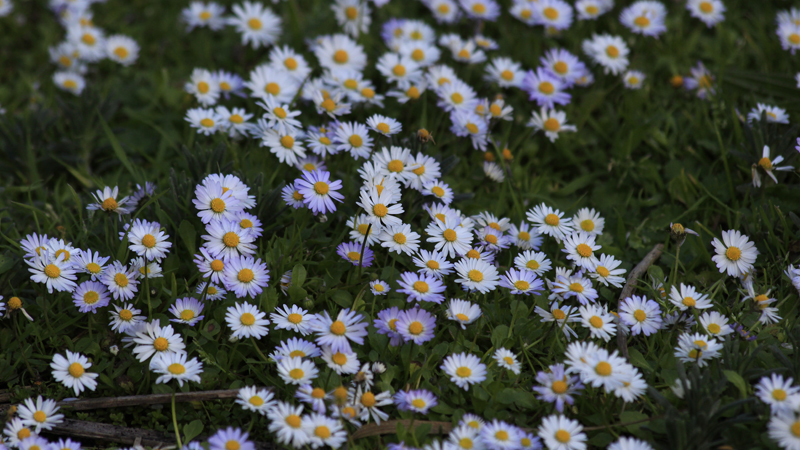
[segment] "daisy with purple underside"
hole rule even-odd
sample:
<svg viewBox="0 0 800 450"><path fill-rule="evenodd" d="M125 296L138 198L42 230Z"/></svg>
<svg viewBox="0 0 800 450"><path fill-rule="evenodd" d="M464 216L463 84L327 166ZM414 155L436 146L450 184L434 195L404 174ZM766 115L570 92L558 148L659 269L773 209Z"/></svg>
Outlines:
<svg viewBox="0 0 800 450"><path fill-rule="evenodd" d="M335 320L325 311L321 314L317 314L311 323L311 328L317 335L316 343L322 346L329 346L333 352L352 352L351 348L350 341L360 345L364 344L364 338L367 334L367 322L363 322L364 316L348 309L344 309L340 311Z"/></svg>
<svg viewBox="0 0 800 450"><path fill-rule="evenodd" d="M323 214L336 211L336 207L333 201L343 202L344 196L338 192L342 187L342 182L339 180L330 181L330 172L316 170L309 172L303 172L302 177L294 181L295 185L299 193L303 195L303 201L310 209L316 213Z"/></svg>

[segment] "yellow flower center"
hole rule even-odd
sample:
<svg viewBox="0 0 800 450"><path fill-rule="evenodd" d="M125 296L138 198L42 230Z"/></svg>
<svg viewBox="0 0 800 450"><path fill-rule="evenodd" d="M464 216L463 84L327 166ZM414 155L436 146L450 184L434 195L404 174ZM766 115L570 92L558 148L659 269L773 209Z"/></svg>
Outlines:
<svg viewBox="0 0 800 450"><path fill-rule="evenodd" d="M303 370L299 368L294 368L296 369L292 369L289 373L289 375L292 379L297 380L302 379L305 375Z"/></svg>
<svg viewBox="0 0 800 450"><path fill-rule="evenodd" d="M559 224L560 220L558 216L554 214L547 214L544 221L547 225L552 226L556 226Z"/></svg>
<svg viewBox="0 0 800 450"><path fill-rule="evenodd" d="M287 316L287 320L290 322L294 324L299 324L302 320L302 315L296 313L292 313Z"/></svg>
<svg viewBox="0 0 800 450"><path fill-rule="evenodd" d="M322 195L326 195L329 191L330 188L328 184L322 181L319 181L314 184L314 189L317 194Z"/></svg>
<svg viewBox="0 0 800 450"><path fill-rule="evenodd" d="M456 241L457 237L457 233L452 229L446 229L442 234L445 240L449 242L453 242Z"/></svg>
<svg viewBox="0 0 800 450"><path fill-rule="evenodd" d="M387 164L387 167L390 172L397 173L402 172L404 169L404 165L402 161L396 159L391 161ZM379 124L378 127L380 130L380 125L386 125L384 124ZM386 129L388 133L388 125Z"/></svg>
<svg viewBox="0 0 800 450"><path fill-rule="evenodd" d="M486 241L491 244L497 244L498 240L497 236L496 236L492 234L487 234L485 238Z"/></svg>
<svg viewBox="0 0 800 450"><path fill-rule="evenodd" d="M236 114L233 114L229 117L229 121L235 124L242 124L244 121L243 117L240 115Z"/></svg>
<svg viewBox="0 0 800 450"><path fill-rule="evenodd" d="M606 49L606 53L608 57L612 58L616 58L619 56L620 52L618 48L612 45L609 45Z"/></svg>
<svg viewBox="0 0 800 450"><path fill-rule="evenodd" d="M465 322L469 320L469 317L466 315L462 313L458 313L457 315L456 313L456 318L461 321L463 321Z"/></svg>
<svg viewBox="0 0 800 450"><path fill-rule="evenodd" d="M124 309L122 310L121 310L119 314L119 318L124 321L128 321L132 320L133 316L133 314L130 310Z"/></svg>
<svg viewBox="0 0 800 450"><path fill-rule="evenodd" d="M530 285L528 282L523 280L519 280L514 283L514 285L517 290L524 291L529 289Z"/></svg>
<svg viewBox="0 0 800 450"><path fill-rule="evenodd" d="M91 305L95 303L99 300L99 295L97 292L93 291L87 291L84 295L83 300L85 304Z"/></svg>
<svg viewBox="0 0 800 450"><path fill-rule="evenodd" d="M287 416L285 420L288 425L294 428L299 428L301 425L301 418L298 416L294 414Z"/></svg>
<svg viewBox="0 0 800 450"><path fill-rule="evenodd" d="M577 253L582 257L586 258L591 256L593 252L592 248L588 245L584 243L580 243L582 244L577 245L576 250Z"/></svg>
<svg viewBox="0 0 800 450"><path fill-rule="evenodd" d="M559 13L558 10L552 7L544 8L543 15L546 17L551 20L555 20L559 17Z"/></svg>
<svg viewBox="0 0 800 450"><path fill-rule="evenodd" d="M96 39L93 35L89 33L82 34L81 41L87 45L92 46L96 43Z"/></svg>
<svg viewBox="0 0 800 450"><path fill-rule="evenodd" d="M648 27L650 25L650 21L647 17L643 16L639 16L634 20L634 24L639 27L642 28Z"/></svg>
<svg viewBox="0 0 800 450"><path fill-rule="evenodd" d="M566 315L562 310L558 309L554 309L551 313L556 320L562 320L566 318Z"/></svg>
<svg viewBox="0 0 800 450"><path fill-rule="evenodd" d="M576 283L571 283L569 286L570 291L578 293L582 293L584 291L584 287L581 283L575 282Z"/></svg>
<svg viewBox="0 0 800 450"><path fill-rule="evenodd" d="M504 441L508 440L509 434L508 436L508 432L503 430L500 430L495 433L495 438L500 441Z"/></svg>
<svg viewBox="0 0 800 450"><path fill-rule="evenodd" d="M228 232L223 235L223 242L227 247L231 248L236 247L239 245L240 239L238 235L234 232Z"/></svg>
<svg viewBox="0 0 800 450"><path fill-rule="evenodd" d="M531 270L535 270L539 269L540 265L536 260L531 260L527 262L526 267Z"/></svg>
<svg viewBox="0 0 800 450"><path fill-rule="evenodd" d="M127 58L129 53L127 49L121 46L116 48L113 52L117 57L121 59L125 59Z"/></svg>
<svg viewBox="0 0 800 450"><path fill-rule="evenodd" d="M482 3L474 3L472 7L472 11L476 14L485 14L486 12L486 6Z"/></svg>
<svg viewBox="0 0 800 450"><path fill-rule="evenodd" d="M218 259L215 259L210 263L210 267L213 271L218 272L223 270L224 268L224 262Z"/></svg>
<svg viewBox="0 0 800 450"><path fill-rule="evenodd" d="M696 305L696 301L694 298L690 297L684 297L682 301L682 304L688 307L693 307Z"/></svg>
<svg viewBox="0 0 800 450"><path fill-rule="evenodd" d="M256 407L260 407L264 404L264 400L259 396L255 395L250 398L249 401L250 404Z"/></svg>
<svg viewBox="0 0 800 450"><path fill-rule="evenodd" d="M800 438L800 421L795 421L792 425L790 429L793 436Z"/></svg>
<svg viewBox="0 0 800 450"><path fill-rule="evenodd" d="M548 81L544 81L539 84L539 91L546 95L550 95L554 93L555 88L553 84Z"/></svg>
<svg viewBox="0 0 800 450"><path fill-rule="evenodd" d="M383 292L384 290L384 286L380 284L376 284L374 287L375 291L379 292Z"/></svg>
<svg viewBox="0 0 800 450"><path fill-rule="evenodd" d="M513 80L514 76L514 74L512 71L505 69L507 70L503 70L500 75L503 80L509 81Z"/></svg>
<svg viewBox="0 0 800 450"><path fill-rule="evenodd" d="M503 358L503 361L508 365L512 366L514 365L514 361L512 357L507 356Z"/></svg>
<svg viewBox="0 0 800 450"><path fill-rule="evenodd" d="M596 365L595 370L596 373L601 376L607 376L611 375L612 371L612 367L611 366L608 362L602 361Z"/></svg>
<svg viewBox="0 0 800 450"><path fill-rule="evenodd" d="M727 249L725 254L728 259L732 261L738 261L741 257L741 250L736 247L732 246Z"/></svg>
<svg viewBox="0 0 800 450"><path fill-rule="evenodd" d="M792 33L788 38L788 39L791 44L796 45L800 44L800 35L796 33Z"/></svg>
<svg viewBox="0 0 800 450"><path fill-rule="evenodd" d="M297 69L298 65L298 63L294 58L290 57L289 57L284 60L284 66L288 69L292 71Z"/></svg>
<svg viewBox="0 0 800 450"><path fill-rule="evenodd" d="M173 374L176 375L180 375L186 372L185 368L182 364L178 363L174 363L168 366L168 371Z"/></svg>
<svg viewBox="0 0 800 450"><path fill-rule="evenodd" d="M355 20L358 16L358 10L355 6L350 6L345 9L345 11L346 17L350 20Z"/></svg>
<svg viewBox="0 0 800 450"><path fill-rule="evenodd" d="M156 240L154 236L150 234L146 234L146 235L142 237L142 245L148 248L153 248L156 244Z"/></svg>
<svg viewBox="0 0 800 450"><path fill-rule="evenodd" d="M372 98L375 96L375 92L373 89L369 88L363 88L361 91L362 96L363 96L367 98Z"/></svg>
<svg viewBox="0 0 800 450"><path fill-rule="evenodd" d="M59 64L65 67L71 67L72 63L72 60L68 57L64 55L63 55L59 57Z"/></svg>
<svg viewBox="0 0 800 450"><path fill-rule="evenodd" d="M479 129L477 125L473 123L467 123L466 125L466 129L472 134L477 134L479 131Z"/></svg>
<svg viewBox="0 0 800 450"><path fill-rule="evenodd" d="M199 18L204 21L206 21L212 17L212 14L208 11L203 11L199 14Z"/></svg>
<svg viewBox="0 0 800 450"><path fill-rule="evenodd" d="M606 268L602 266L598 266L596 269L596 273L600 275L601 277L605 278L609 276L610 275L610 271Z"/></svg>
<svg viewBox="0 0 800 450"><path fill-rule="evenodd" d="M46 421L47 417L46 413L42 411L36 411L33 415L33 417L36 422L43 423Z"/></svg>
<svg viewBox="0 0 800 450"><path fill-rule="evenodd" d="M433 188L432 186L431 192L438 197L444 197L446 193L445 193L444 189L439 186L434 186Z"/></svg>
<svg viewBox="0 0 800 450"><path fill-rule="evenodd" d="M209 288L208 286L207 292L208 294L213 295L217 294L217 292L218 292L216 288L212 286L210 286Z"/></svg>
<svg viewBox="0 0 800 450"><path fill-rule="evenodd" d="M219 85L220 89L224 91L229 91L231 90L231 86L228 82L222 81Z"/></svg>
<svg viewBox="0 0 800 450"><path fill-rule="evenodd" d="M365 392L361 397L361 401L362 405L368 408L369 408L375 405L376 401L374 394L370 392Z"/></svg>
<svg viewBox="0 0 800 450"><path fill-rule="evenodd" d="M771 160L767 157L763 157L758 161L758 165L764 169L765 170L771 170L773 167Z"/></svg>
<svg viewBox="0 0 800 450"><path fill-rule="evenodd" d="M214 198L210 203L210 208L216 213L221 213L225 211L226 205L225 203L222 199L218 198Z"/></svg>
<svg viewBox="0 0 800 450"><path fill-rule="evenodd" d="M280 140L282 146L288 149L289 149L293 148L295 141L293 137L289 135L284 135Z"/></svg>
<svg viewBox="0 0 800 450"><path fill-rule="evenodd" d="M439 263L438 262L433 260L429 260L426 264L427 267L434 270L438 270L440 267Z"/></svg>
<svg viewBox="0 0 800 450"><path fill-rule="evenodd" d="M262 28L262 24L260 20L256 18L252 18L247 21L249 27L253 30L258 30Z"/></svg>
<svg viewBox="0 0 800 450"><path fill-rule="evenodd" d="M60 268L58 267L54 264L48 264L44 269L44 273L50 278L57 278L60 276L61 272Z"/></svg>
<svg viewBox="0 0 800 450"><path fill-rule="evenodd" d="M335 51L333 58L336 63L342 64L346 63L349 59L349 57L348 53L344 50L340 50Z"/></svg>
<svg viewBox="0 0 800 450"><path fill-rule="evenodd" d="M471 376L472 372L470 368L464 366L460 367L456 370L456 375L461 378L465 378Z"/></svg>
<svg viewBox="0 0 800 450"><path fill-rule="evenodd" d="M240 282L244 283L248 283L254 280L254 273L251 269L245 268L241 270L240 270L238 274L237 273L237 278Z"/></svg>
<svg viewBox="0 0 800 450"><path fill-rule="evenodd" d="M19 440L23 440L31 436L31 432L29 428L25 427L26 428L22 428L17 432L17 436Z"/></svg>
<svg viewBox="0 0 800 450"><path fill-rule="evenodd" d="M344 366L347 362L348 360L346 355L338 352L332 356L332 361L336 364L340 366Z"/></svg>
<svg viewBox="0 0 800 450"><path fill-rule="evenodd" d="M409 332L414 335L418 335L422 333L423 329L423 325L418 321L413 321L409 326Z"/></svg>
<svg viewBox="0 0 800 450"><path fill-rule="evenodd" d="M76 362L73 362L68 368L68 372L71 376L75 378L79 378L83 375L85 371L83 367L80 363Z"/></svg>
<svg viewBox="0 0 800 450"><path fill-rule="evenodd" d="M240 320L241 325L250 326L254 325L256 319L254 315L248 312L246 312L241 315Z"/></svg>
<svg viewBox="0 0 800 450"><path fill-rule="evenodd" d="M118 273L114 276L114 280L116 284L120 287L124 287L128 286L129 282L129 280L127 276L123 273Z"/></svg>
<svg viewBox="0 0 800 450"><path fill-rule="evenodd" d="M773 399L777 400L778 401L783 401L786 399L787 395L786 391L782 389L778 388L777 388L773 390L771 396L772 394Z"/></svg>
<svg viewBox="0 0 800 450"><path fill-rule="evenodd" d="M480 254L477 250L473 249L471 249L466 253L466 257L467 257L471 259L479 259L481 255Z"/></svg>
<svg viewBox="0 0 800 450"><path fill-rule="evenodd" d="M117 210L118 204L114 198L109 197L103 201L102 205L101 205L104 210L109 211Z"/></svg>
<svg viewBox="0 0 800 450"><path fill-rule="evenodd" d="M341 321L338 321L338 320L333 322L330 326L330 331L334 334L340 336L345 334L346 330L345 324Z"/></svg>
<svg viewBox="0 0 800 450"><path fill-rule="evenodd" d="M560 429L555 433L555 437L558 442L562 443L566 443L570 441L571 437L570 433L568 431L561 429Z"/></svg>
<svg viewBox="0 0 800 450"><path fill-rule="evenodd" d="M374 205L373 209L373 213L378 217L382 218L386 216L388 213L388 208L384 205L379 203L379 204Z"/></svg>
<svg viewBox="0 0 800 450"><path fill-rule="evenodd" d="M636 309L638 310L634 311L633 315L636 320L641 323L647 319L647 317L646 313L642 310L640 309Z"/></svg>
<svg viewBox="0 0 800 450"><path fill-rule="evenodd" d="M599 13L599 9L597 6L593 5L590 5L585 8L585 12L588 14L593 16L598 14Z"/></svg>
<svg viewBox="0 0 800 450"><path fill-rule="evenodd" d="M186 309L181 312L180 317L183 321L188 321L192 320L195 316L195 312L189 309Z"/></svg>
<svg viewBox="0 0 800 450"><path fill-rule="evenodd" d="M153 347L159 352L164 351L169 347L169 343L167 339L163 337L159 337L155 339L153 343Z"/></svg>
<svg viewBox="0 0 800 450"><path fill-rule="evenodd" d="M426 293L429 291L429 287L427 283L423 281L417 281L413 283L413 287L415 291L417 291L421 293Z"/></svg>
<svg viewBox="0 0 800 450"><path fill-rule="evenodd" d="M705 328L712 334L718 334L721 330L721 326L715 323L711 323Z"/></svg>
<svg viewBox="0 0 800 450"><path fill-rule="evenodd" d="M203 118L200 122L200 124L204 127L208 128L213 127L215 123L212 119L208 118Z"/></svg>
<svg viewBox="0 0 800 450"><path fill-rule="evenodd" d="M335 110L336 106L335 102L332 99L328 98L321 102L320 106L329 112L331 112Z"/></svg>
<svg viewBox="0 0 800 450"><path fill-rule="evenodd" d="M312 398L319 399L323 399L325 396L325 391L321 388L317 387L312 390L311 394L310 394Z"/></svg>
<svg viewBox="0 0 800 450"><path fill-rule="evenodd" d="M392 71L395 76L401 77L405 75L406 73L406 69L403 65L399 64L396 64L392 70Z"/></svg>
<svg viewBox="0 0 800 450"><path fill-rule="evenodd" d="M466 437L460 439L459 444L460 447L468 450L473 448L473 442L470 438Z"/></svg>
<svg viewBox="0 0 800 450"><path fill-rule="evenodd" d="M315 436L316 436L322 439L327 439L331 436L331 432L327 426L321 425L315 428L314 432Z"/></svg>
<svg viewBox="0 0 800 450"><path fill-rule="evenodd" d="M353 134L355 135L351 135L349 139L349 143L354 147L361 147L363 144L363 139L358 135Z"/></svg>
<svg viewBox="0 0 800 450"><path fill-rule="evenodd" d="M480 282L482 281L484 277L482 273L482 272L479 271L474 269L468 272L468 279L474 282Z"/></svg>
<svg viewBox="0 0 800 450"><path fill-rule="evenodd" d="M551 388L552 391L557 394L562 394L566 392L567 392L568 388L567 382L559 380L557 380L552 383Z"/></svg>
<svg viewBox="0 0 800 450"><path fill-rule="evenodd" d="M593 327L598 328L602 328L604 324L602 319L600 317L596 316L592 316L589 320L590 323Z"/></svg>

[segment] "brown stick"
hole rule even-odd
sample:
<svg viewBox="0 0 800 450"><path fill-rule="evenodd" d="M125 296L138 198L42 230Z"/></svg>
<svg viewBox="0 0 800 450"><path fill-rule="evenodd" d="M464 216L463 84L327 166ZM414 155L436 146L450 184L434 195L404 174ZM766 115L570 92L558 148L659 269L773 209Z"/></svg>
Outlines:
<svg viewBox="0 0 800 450"><path fill-rule="evenodd" d="M369 424L360 428L352 435L352 439L355 440L367 437L397 433L397 424L401 423L407 430L411 424L411 420L391 420L383 422L379 425L375 424ZM440 434L444 434L449 433L452 429L452 425L450 422L432 421L422 421L418 420L414 422L414 429L423 424L431 424L431 433Z"/></svg>
<svg viewBox="0 0 800 450"><path fill-rule="evenodd" d="M93 398L68 401L62 401L57 403L58 407L69 408L75 410L86 410L123 407L143 405L165 404L171 402L172 394L148 394L148 395L113 397ZM203 391L183 393L176 393L175 398L177 402L181 402L204 401L233 398L237 396L239 391L238 389L231 389L229 390L221 390Z"/></svg>
<svg viewBox="0 0 800 450"><path fill-rule="evenodd" d="M658 258L662 255L664 247L663 243L658 243L651 250L631 271L628 276L624 287L620 296L618 305L625 299L631 296L635 288L636 282ZM625 359L629 359L627 344L627 338L624 333L618 330L617 335L617 343L620 352Z"/></svg>

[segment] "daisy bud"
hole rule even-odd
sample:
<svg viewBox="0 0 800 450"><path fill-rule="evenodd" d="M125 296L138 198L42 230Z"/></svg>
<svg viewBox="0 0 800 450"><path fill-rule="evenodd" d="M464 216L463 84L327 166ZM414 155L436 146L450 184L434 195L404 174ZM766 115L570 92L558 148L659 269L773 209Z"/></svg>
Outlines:
<svg viewBox="0 0 800 450"><path fill-rule="evenodd" d="M335 389L333 393L334 397L334 400L337 405L344 405L347 401L348 395L348 391L344 386L340 386Z"/></svg>
<svg viewBox="0 0 800 450"><path fill-rule="evenodd" d="M111 345L108 350L111 354L116 356L119 352L119 347L116 345Z"/></svg>
<svg viewBox="0 0 800 450"><path fill-rule="evenodd" d="M21 308L22 304L21 300L20 298L15 296L10 298L7 305L10 311L11 310L15 310Z"/></svg>
<svg viewBox="0 0 800 450"><path fill-rule="evenodd" d="M514 158L510 150L511 149L506 148L502 151L503 159L509 162L513 160Z"/></svg>
<svg viewBox="0 0 800 450"><path fill-rule="evenodd" d="M489 162L493 162L495 160L495 156L493 153L489 152L485 152L484 155L484 157L485 161Z"/></svg>
<svg viewBox="0 0 800 450"><path fill-rule="evenodd" d="M674 75L670 80L670 84L671 84L673 88L679 88L683 86L684 82L683 77L680 75Z"/></svg>

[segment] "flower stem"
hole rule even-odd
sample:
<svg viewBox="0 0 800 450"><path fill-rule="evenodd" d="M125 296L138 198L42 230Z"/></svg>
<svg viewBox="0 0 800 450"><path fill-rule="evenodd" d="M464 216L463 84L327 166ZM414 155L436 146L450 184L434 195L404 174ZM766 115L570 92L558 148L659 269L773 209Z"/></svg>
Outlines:
<svg viewBox="0 0 800 450"><path fill-rule="evenodd" d="M179 450L183 447L180 436L180 433L177 421L176 412L176 408L175 403L176 405L175 396L176 394L174 390L171 401L171 405L173 424L175 430L177 446Z"/></svg>
<svg viewBox="0 0 800 450"><path fill-rule="evenodd" d="M670 282L671 282L672 286L677 286L677 274L679 262L679 258L680 250L681 245L679 244L676 249L675 260L673 271Z"/></svg>
<svg viewBox="0 0 800 450"><path fill-rule="evenodd" d="M259 348L255 339L251 336L251 340L257 352L260 356L265 362L269 362L269 360L262 352Z"/></svg>

